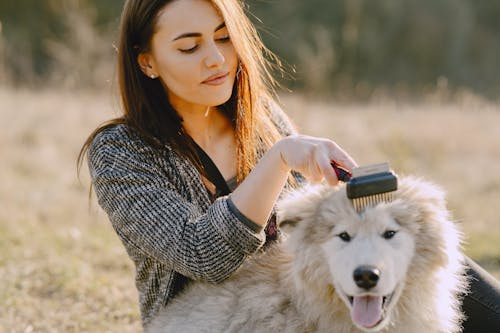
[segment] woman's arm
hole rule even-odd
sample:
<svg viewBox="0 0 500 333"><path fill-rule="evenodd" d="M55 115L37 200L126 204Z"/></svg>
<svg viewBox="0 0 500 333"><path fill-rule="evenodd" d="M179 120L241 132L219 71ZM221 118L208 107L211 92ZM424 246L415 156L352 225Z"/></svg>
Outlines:
<svg viewBox="0 0 500 333"><path fill-rule="evenodd" d="M231 208L227 197L219 198L203 213L200 207L186 200L177 190L179 180L169 174L156 161L152 149L127 137L123 127L116 127L101 133L94 141L89 150L88 158L92 181L101 207L106 211L116 231L127 249L133 249L153 259L190 278L215 282L222 281L239 267L247 255L255 252L265 241L264 231L252 229L239 218Z"/></svg>
<svg viewBox="0 0 500 333"><path fill-rule="evenodd" d="M355 168L356 164L353 159L331 140L299 135L291 135L279 141L265 154L247 177L230 196L234 204L241 213L258 225L264 225L267 221L274 205L284 185L290 170L295 170L313 182L317 182L325 179L334 186L338 180L330 164L332 160L349 169Z"/></svg>

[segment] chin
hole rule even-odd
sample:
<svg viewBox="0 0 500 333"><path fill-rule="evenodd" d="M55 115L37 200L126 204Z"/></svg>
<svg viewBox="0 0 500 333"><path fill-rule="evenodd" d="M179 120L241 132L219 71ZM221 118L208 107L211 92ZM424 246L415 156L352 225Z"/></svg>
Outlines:
<svg viewBox="0 0 500 333"><path fill-rule="evenodd" d="M215 95L210 96L203 101L203 103L199 103L205 105L212 107L214 107L222 105L228 101L231 97L231 93L227 94L228 93L225 94Z"/></svg>
<svg viewBox="0 0 500 333"><path fill-rule="evenodd" d="M204 104L208 106L218 106L223 104L227 102L231 98L233 91L233 82L227 82L226 84L219 86L209 86L207 90L200 94L203 98L205 102Z"/></svg>

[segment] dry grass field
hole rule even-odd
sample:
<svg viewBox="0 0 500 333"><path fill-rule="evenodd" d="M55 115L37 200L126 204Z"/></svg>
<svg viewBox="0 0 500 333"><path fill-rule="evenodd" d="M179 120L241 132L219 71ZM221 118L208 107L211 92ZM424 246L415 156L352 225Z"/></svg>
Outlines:
<svg viewBox="0 0 500 333"><path fill-rule="evenodd" d="M51 90L38 92L0 88L0 333L23 332L140 332L137 296L134 285L134 272L126 254L105 216L95 202L95 196L88 200L89 181L85 166L79 183L76 175L76 156L87 135L101 122L117 114L118 104L109 90L99 93ZM409 104L384 100L366 105L347 105L307 101L298 97L283 97L283 104L303 133L332 137L362 164L388 161L398 174L415 174L440 184L448 193L450 208L466 234L465 250L498 278L500 274L500 217L496 205L500 204L500 106L487 103L473 96L463 95L450 104L430 99L426 103Z"/></svg>

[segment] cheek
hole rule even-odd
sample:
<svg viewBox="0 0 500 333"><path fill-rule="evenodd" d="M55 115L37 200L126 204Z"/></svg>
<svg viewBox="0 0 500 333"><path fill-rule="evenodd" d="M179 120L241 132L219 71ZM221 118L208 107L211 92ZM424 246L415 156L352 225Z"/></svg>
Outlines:
<svg viewBox="0 0 500 333"><path fill-rule="evenodd" d="M198 60L195 54L189 55L182 54L178 51L167 46L156 43L153 47L153 53L155 69L160 75L165 86L177 93L187 90L192 89L193 83L199 83L199 67Z"/></svg>
<svg viewBox="0 0 500 333"><path fill-rule="evenodd" d="M333 239L324 243L322 247L326 260L327 260L332 277L337 283L342 281L343 282L350 277L349 271L352 271L353 259L352 253L349 252L350 248L349 244Z"/></svg>
<svg viewBox="0 0 500 333"><path fill-rule="evenodd" d="M201 79L198 62L195 56L190 56L178 57L173 56L164 58L159 64L160 73L166 86L175 91L180 90L190 89L199 85Z"/></svg>
<svg viewBox="0 0 500 333"><path fill-rule="evenodd" d="M389 247L388 251L392 252L392 265L395 272L399 272L400 278L405 275L408 268L410 264L413 259L415 248L415 240L409 233L405 232L399 232L394 241L389 243Z"/></svg>
<svg viewBox="0 0 500 333"><path fill-rule="evenodd" d="M236 51L234 47L231 43L228 43L223 46L221 50L224 56L224 57L229 69L234 70L236 70L236 68L238 64L238 57Z"/></svg>

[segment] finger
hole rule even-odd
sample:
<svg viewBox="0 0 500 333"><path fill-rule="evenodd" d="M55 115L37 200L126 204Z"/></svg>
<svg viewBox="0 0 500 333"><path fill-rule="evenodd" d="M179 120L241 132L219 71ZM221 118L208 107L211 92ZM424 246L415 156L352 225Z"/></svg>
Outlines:
<svg viewBox="0 0 500 333"><path fill-rule="evenodd" d="M339 180L335 172L330 163L330 160L327 154L321 154L321 156L318 156L318 161L317 159L318 166L323 176L327 182L331 185L337 185Z"/></svg>
<svg viewBox="0 0 500 333"><path fill-rule="evenodd" d="M323 178L322 172L321 171L317 164L318 154L320 151L318 146L314 144L314 146L310 152L306 163L305 168L307 175L307 177L311 182L316 183L320 182Z"/></svg>
<svg viewBox="0 0 500 333"><path fill-rule="evenodd" d="M330 159L332 160L339 165L347 169L348 170L352 171L352 169L358 166L358 165L352 157L348 154L338 145L334 142L331 142L330 149Z"/></svg>
<svg viewBox="0 0 500 333"><path fill-rule="evenodd" d="M322 181L324 177L321 170L318 166L317 164L312 161L309 163L308 164L308 174L310 181L314 183L318 183Z"/></svg>

